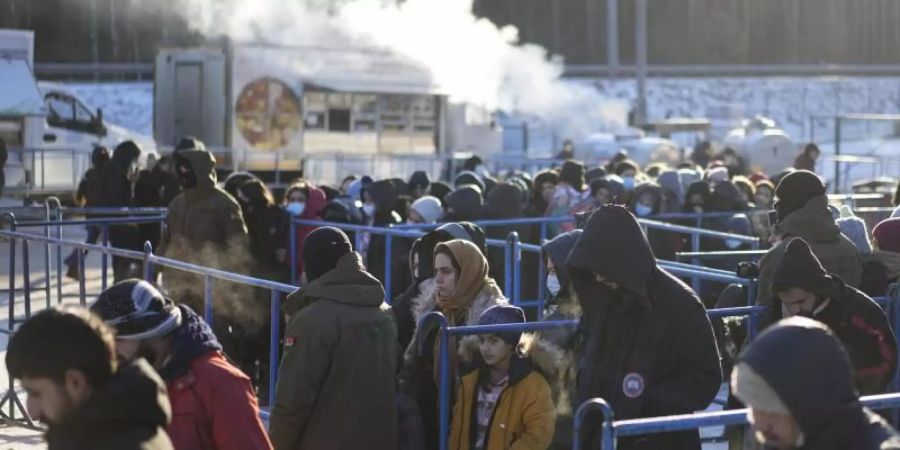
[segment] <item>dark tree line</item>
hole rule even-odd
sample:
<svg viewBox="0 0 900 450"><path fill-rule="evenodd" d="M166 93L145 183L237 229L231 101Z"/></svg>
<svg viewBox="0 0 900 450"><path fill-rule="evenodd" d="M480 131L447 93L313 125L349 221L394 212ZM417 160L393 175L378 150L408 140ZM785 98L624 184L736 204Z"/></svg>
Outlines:
<svg viewBox="0 0 900 450"><path fill-rule="evenodd" d="M649 0L649 59L651 63L693 64L869 63L900 63L900 0ZM178 0L0 0L0 27L36 30L36 59L45 62L150 62L160 47L200 44L202 38L189 31L185 22L178 14ZM519 28L522 41L538 43L575 64L602 63L606 61L606 0L474 0L474 12L500 25L512 24ZM619 0L620 59L625 64L633 60L634 0Z"/></svg>

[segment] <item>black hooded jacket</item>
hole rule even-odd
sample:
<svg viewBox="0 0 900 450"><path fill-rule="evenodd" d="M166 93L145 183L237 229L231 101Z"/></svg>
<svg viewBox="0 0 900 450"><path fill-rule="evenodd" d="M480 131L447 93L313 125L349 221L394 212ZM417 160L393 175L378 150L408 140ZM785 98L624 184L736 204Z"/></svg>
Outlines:
<svg viewBox="0 0 900 450"><path fill-rule="evenodd" d="M484 206L484 218L490 220L514 219L521 218L523 214L522 191L516 186L509 183L503 183L498 185L489 193ZM487 255L490 271L490 275L501 287L505 286L506 277L505 264L505 248L493 247L488 249ZM486 228L487 238L506 240L511 232L517 232L520 241L528 231L526 226L491 226ZM527 297L532 298L533 294Z"/></svg>
<svg viewBox="0 0 900 450"><path fill-rule="evenodd" d="M738 362L749 366L772 388L800 426L805 442L801 449L820 450L856 449L861 450L894 449L900 448L896 432L882 419L860 404L854 385L850 362L838 340L818 326L806 325L816 323L811 321L796 322L792 320L777 324L760 335L742 354Z"/></svg>
<svg viewBox="0 0 900 450"><path fill-rule="evenodd" d="M127 140L115 148L112 158L103 167L101 171L101 189L97 204L104 207L131 207L133 200L133 187L128 178L130 167L139 158L141 151L137 144Z"/></svg>
<svg viewBox="0 0 900 450"><path fill-rule="evenodd" d="M398 201L399 193L395 183L390 180L380 180L373 183L367 188L376 208L373 226L384 227L401 223L401 218L394 209ZM391 275L391 290L388 294L389 298L399 294L403 292L408 275L408 253L412 243L412 239L404 238L392 238ZM374 276L385 284L386 268L386 239L384 234L372 234L366 257L366 265L370 274Z"/></svg>
<svg viewBox="0 0 900 450"><path fill-rule="evenodd" d="M693 291L683 283L659 267L638 222L623 206L604 206L593 212L567 262L571 283L582 310L576 405L596 396L609 401L618 419L627 419L691 413L706 408L716 395L722 380L717 346L713 332L703 306ZM620 440L620 448L700 449L699 434L696 430ZM619 284L616 290L595 281L595 273Z"/></svg>
<svg viewBox="0 0 900 450"><path fill-rule="evenodd" d="M448 195L445 200L447 210L446 221L476 221L482 218L483 199L482 194L476 187L465 185L458 188Z"/></svg>
<svg viewBox="0 0 900 450"><path fill-rule="evenodd" d="M50 450L171 450L173 446L165 430L171 418L171 409L164 384L146 361L141 359L134 363L122 366L103 389L94 391L90 399L73 412L68 419L50 428L45 436Z"/></svg>

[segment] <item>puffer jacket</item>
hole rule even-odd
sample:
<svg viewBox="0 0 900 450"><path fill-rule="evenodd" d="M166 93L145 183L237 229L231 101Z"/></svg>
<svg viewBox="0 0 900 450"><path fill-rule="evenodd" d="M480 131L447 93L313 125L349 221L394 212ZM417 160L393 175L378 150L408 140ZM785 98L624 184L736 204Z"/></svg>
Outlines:
<svg viewBox="0 0 900 450"><path fill-rule="evenodd" d="M791 237L801 237L806 241L827 272L838 276L851 287L858 288L861 284L863 264L859 251L849 239L842 235L833 217L827 207L827 196L812 197L801 209L792 212L773 227L773 232L781 237L782 241L766 253L759 261L760 274L758 280L757 304L770 306L770 311L780 310L774 301L775 296L772 290L772 285L775 271L785 252ZM761 330L772 323L772 315L767 315L768 319L763 318L757 322Z"/></svg>
<svg viewBox="0 0 900 450"><path fill-rule="evenodd" d="M207 324L195 313L184 305L179 305L184 322L174 335L172 357L159 373L166 382L173 413L173 419L167 430L177 450L266 450L272 447L259 416L259 409L254 390L248 377L227 361L221 352L221 347Z"/></svg>
<svg viewBox="0 0 900 450"><path fill-rule="evenodd" d="M550 444L554 433L555 411L548 383L527 356L514 355L510 362L507 388L503 390L494 409L483 447L486 450L546 450ZM468 450L474 447L478 427L477 418L478 390L489 376L489 369L482 362L479 367L463 377L456 398L453 410L449 448L453 450Z"/></svg>
<svg viewBox="0 0 900 450"><path fill-rule="evenodd" d="M272 409L270 433L275 448L281 450L397 449L398 417L395 374L398 355L397 332L389 307L384 301L384 291L380 282L365 271L360 254L354 252L343 256L338 262L336 268L317 278L300 290L289 296L282 309L289 319L285 332L285 349L276 390L276 400Z"/></svg>

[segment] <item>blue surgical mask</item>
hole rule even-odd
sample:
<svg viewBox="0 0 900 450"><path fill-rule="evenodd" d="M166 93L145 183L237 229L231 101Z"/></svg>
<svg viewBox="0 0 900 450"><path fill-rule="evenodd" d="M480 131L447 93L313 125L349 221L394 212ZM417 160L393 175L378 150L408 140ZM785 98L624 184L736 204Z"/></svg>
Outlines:
<svg viewBox="0 0 900 450"><path fill-rule="evenodd" d="M557 296L561 288L558 278L555 274L551 274L547 276L546 285L548 290L553 296Z"/></svg>
<svg viewBox="0 0 900 450"><path fill-rule="evenodd" d="M648 216L652 214L653 210L653 208L639 203L635 205L635 212L637 216L642 217Z"/></svg>
<svg viewBox="0 0 900 450"><path fill-rule="evenodd" d="M300 216L304 212L305 208L305 203L301 202L291 202L285 208L287 212L294 216Z"/></svg>
<svg viewBox="0 0 900 450"><path fill-rule="evenodd" d="M624 177L622 178L624 189L627 191L633 191L635 187L635 178L633 177Z"/></svg>
<svg viewBox="0 0 900 450"><path fill-rule="evenodd" d="M724 242L726 247L733 250L739 248L742 244L742 242L738 240L732 239L726 239Z"/></svg>

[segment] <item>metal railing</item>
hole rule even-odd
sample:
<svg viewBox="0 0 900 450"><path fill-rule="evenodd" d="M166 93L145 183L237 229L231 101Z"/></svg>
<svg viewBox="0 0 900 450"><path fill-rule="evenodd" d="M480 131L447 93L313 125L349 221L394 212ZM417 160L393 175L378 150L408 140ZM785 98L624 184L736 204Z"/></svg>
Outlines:
<svg viewBox="0 0 900 450"><path fill-rule="evenodd" d="M40 227L82 224L110 225L128 223L153 223L161 218L108 218L66 222L50 221L17 224L13 214L4 212L3 217L9 224L10 230L0 230L0 237L7 239L9 246L9 298L7 327L0 332L11 336L15 333L17 324L29 318L32 312L30 281L29 243L43 244L48 247L55 246L60 254L63 247L73 248L76 252L79 277L79 301L82 306L87 306L87 297L85 275L85 254L90 251L102 254L105 262L107 256L121 257L143 262L143 277L148 281L152 281L155 266L188 272L204 277L204 317L211 326L213 322L212 287L214 280L226 281L271 291L270 300L269 384L271 388L269 394L270 405L274 403L279 357L280 327L280 306L282 294L294 293L298 287L197 265L155 255L149 242L145 243L143 252L85 243L68 239L19 232L16 226L31 226ZM12 379L10 377L8 389L0 403L0 419L17 423L16 415L18 410L23 416L27 426L35 426L17 396ZM22 272L25 285L23 302L24 314L22 319L16 318L16 278L17 269L16 248L20 241L22 252ZM46 281L47 307L51 305L49 281L51 276L47 275ZM108 276L105 263L101 281L105 289ZM57 300L58 304L63 302L62 289L60 282ZM9 414L2 413L2 407L8 402Z"/></svg>

